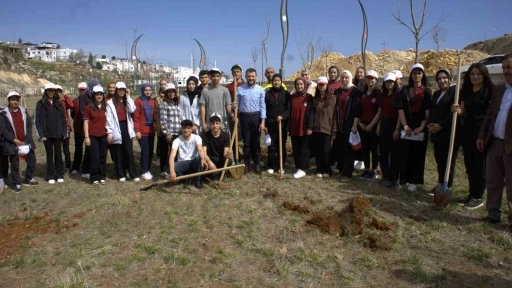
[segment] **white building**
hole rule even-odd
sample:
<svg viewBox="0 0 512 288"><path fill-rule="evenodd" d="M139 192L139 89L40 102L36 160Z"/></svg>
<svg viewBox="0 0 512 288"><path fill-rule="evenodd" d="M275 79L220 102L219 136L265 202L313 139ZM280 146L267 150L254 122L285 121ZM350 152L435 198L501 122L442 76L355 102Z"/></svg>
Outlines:
<svg viewBox="0 0 512 288"><path fill-rule="evenodd" d="M65 48L63 49L56 49L56 56L58 61L68 61L72 55L76 54L78 51L75 49Z"/></svg>
<svg viewBox="0 0 512 288"><path fill-rule="evenodd" d="M36 59L41 60L47 62L55 62L57 59L57 49L48 48L44 48L39 46L35 47L31 46L26 48L26 57L30 59Z"/></svg>
<svg viewBox="0 0 512 288"><path fill-rule="evenodd" d="M171 72L173 73L173 81L177 87L186 87L186 81L190 76L194 76L198 77L199 72L199 68L193 69L189 67L179 66L180 67L171 68Z"/></svg>
<svg viewBox="0 0 512 288"><path fill-rule="evenodd" d="M55 43L49 42L42 42L39 46L39 47L46 48L50 48L57 49L59 45Z"/></svg>

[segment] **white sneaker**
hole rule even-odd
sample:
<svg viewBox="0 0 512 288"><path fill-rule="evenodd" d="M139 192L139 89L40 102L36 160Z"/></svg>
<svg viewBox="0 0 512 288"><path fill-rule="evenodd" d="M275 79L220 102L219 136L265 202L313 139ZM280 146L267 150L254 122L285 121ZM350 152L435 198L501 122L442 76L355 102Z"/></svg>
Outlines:
<svg viewBox="0 0 512 288"><path fill-rule="evenodd" d="M102 184L102 185L106 183L106 181L104 180L100 180L100 184Z"/></svg>
<svg viewBox="0 0 512 288"><path fill-rule="evenodd" d="M170 175L166 172L161 172L160 175L160 177L165 178L166 178Z"/></svg>
<svg viewBox="0 0 512 288"><path fill-rule="evenodd" d="M99 185L99 180L98 182L97 180L92 183L94 185Z"/></svg>
<svg viewBox="0 0 512 288"><path fill-rule="evenodd" d="M82 174L81 177L86 179L90 179L90 174Z"/></svg>
<svg viewBox="0 0 512 288"><path fill-rule="evenodd" d="M306 176L306 173L303 171L299 169L296 173L294 173L293 177L296 179L302 178L302 177Z"/></svg>
<svg viewBox="0 0 512 288"><path fill-rule="evenodd" d="M149 172L147 172L145 173L141 176L144 180L151 180L153 178L151 174Z"/></svg>
<svg viewBox="0 0 512 288"><path fill-rule="evenodd" d="M140 180L141 179L137 177L132 180L135 182L139 182Z"/></svg>
<svg viewBox="0 0 512 288"><path fill-rule="evenodd" d="M267 172L269 174L273 174L274 172L274 170L272 169L268 169Z"/></svg>
<svg viewBox="0 0 512 288"><path fill-rule="evenodd" d="M408 188L408 191L412 192L416 192L417 188L418 187L414 184L409 184L407 190Z"/></svg>
<svg viewBox="0 0 512 288"><path fill-rule="evenodd" d="M73 170L71 173L71 175L75 175L79 173L78 172L77 170Z"/></svg>
<svg viewBox="0 0 512 288"><path fill-rule="evenodd" d="M63 183L64 181L64 179L62 178L60 178L56 181L59 183Z"/></svg>
<svg viewBox="0 0 512 288"><path fill-rule="evenodd" d="M285 174L285 170L283 169L284 170L279 170L279 171L281 174Z"/></svg>
<svg viewBox="0 0 512 288"><path fill-rule="evenodd" d="M126 180L126 178L124 177L122 178L120 178L119 181L121 182L125 182Z"/></svg>
<svg viewBox="0 0 512 288"><path fill-rule="evenodd" d="M53 180L49 180L48 183L52 185L56 183L55 180L51 179Z"/></svg>
<svg viewBox="0 0 512 288"><path fill-rule="evenodd" d="M323 175L319 173L320 174L316 174L316 175L318 178L322 178L323 176Z"/></svg>

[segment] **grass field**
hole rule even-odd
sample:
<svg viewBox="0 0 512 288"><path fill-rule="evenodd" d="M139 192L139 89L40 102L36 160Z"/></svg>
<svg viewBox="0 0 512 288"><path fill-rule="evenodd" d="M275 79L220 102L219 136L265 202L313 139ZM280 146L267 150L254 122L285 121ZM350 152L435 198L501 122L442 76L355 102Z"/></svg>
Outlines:
<svg viewBox="0 0 512 288"><path fill-rule="evenodd" d="M348 183L339 183L336 178L322 179L310 176L294 181L289 174L281 181L267 175L248 174L238 181L227 179L228 187L220 190L208 185L198 193L182 186L166 187L141 193L140 188L151 183L117 182L109 156L107 186L93 186L78 178L66 177L65 183L51 186L43 182L45 170L44 147L38 144L36 178L42 182L39 187L25 187L19 195L7 189L0 197L0 287L512 287L512 241L510 235L503 232L504 227L479 223L475 220L486 215L483 208L472 211L466 210L454 203L441 212L433 207L433 199L420 190L414 194L398 189L385 189L376 181L355 179ZM460 154L454 187L455 197L466 196L467 182ZM430 150L427 161L425 190L430 189L437 180L433 156ZM293 169L289 161L286 171L290 174ZM157 175L158 168L153 165L153 172ZM31 99L29 107L36 106Z"/></svg>

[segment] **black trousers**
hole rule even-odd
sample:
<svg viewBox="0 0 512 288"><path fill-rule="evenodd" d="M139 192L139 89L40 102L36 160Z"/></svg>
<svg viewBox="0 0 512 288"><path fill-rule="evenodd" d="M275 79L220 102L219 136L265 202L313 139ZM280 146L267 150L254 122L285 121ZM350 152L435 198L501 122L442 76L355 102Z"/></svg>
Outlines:
<svg viewBox="0 0 512 288"><path fill-rule="evenodd" d="M165 135L162 134L157 137L157 146L160 164L160 172L164 172L168 173L170 172L169 161L170 150L172 142L169 144L166 139ZM174 138L176 136L173 136L173 140Z"/></svg>
<svg viewBox="0 0 512 288"><path fill-rule="evenodd" d="M279 149L279 124L276 122L267 125L268 132L271 138L271 144L268 148L268 163L267 165L269 169L273 169L275 170L280 169L280 164L279 160L280 158L279 154L282 153L283 169L284 169L287 153L286 149L287 133L287 124L282 122L281 133L282 141L282 145ZM281 152L278 150L281 149Z"/></svg>
<svg viewBox="0 0 512 288"><path fill-rule="evenodd" d="M463 150L464 162L469 183L469 194L473 197L477 199L482 199L486 186L486 168L485 164L486 159L486 155L478 150L476 146L476 138L473 142L471 139L465 139L463 143Z"/></svg>
<svg viewBox="0 0 512 288"><path fill-rule="evenodd" d="M91 183L95 181L106 180L106 165L107 143L107 136L100 137L90 136L90 148L89 146L90 152L90 179Z"/></svg>
<svg viewBox="0 0 512 288"><path fill-rule="evenodd" d="M380 127L379 148L379 160L383 179L390 181L394 183L398 181L398 171L400 158L399 155L399 142L395 142L393 139L393 135L395 131L396 127L397 119L391 118L382 118Z"/></svg>
<svg viewBox="0 0 512 288"><path fill-rule="evenodd" d="M332 173L328 160L329 153L331 148L331 136L325 133L319 132L315 132L312 134L313 138L313 148L315 153L316 171L315 173L326 174L332 175Z"/></svg>
<svg viewBox="0 0 512 288"><path fill-rule="evenodd" d="M11 179L15 185L21 185L23 180L20 175L19 162L19 156L16 151L16 154L7 156L11 166ZM34 172L36 164L36 157L34 151L31 149L29 153L26 156L25 161L27 165L25 172L25 177L29 182L33 177ZM6 160L6 164L8 164L7 162Z"/></svg>
<svg viewBox="0 0 512 288"><path fill-rule="evenodd" d="M240 123L242 131L242 136L244 144L244 164L248 167L250 163L251 155L255 165L259 165L261 157L261 153L260 140L261 137L259 129L260 121L260 115L259 111L254 113L240 113Z"/></svg>
<svg viewBox="0 0 512 288"><path fill-rule="evenodd" d="M64 158L65 168L67 169L71 169L71 159L69 145L70 147L70 138L68 137L65 138L67 139L63 139L62 142L62 149L64 154Z"/></svg>
<svg viewBox="0 0 512 288"><path fill-rule="evenodd" d="M449 143L441 143L443 144L434 143L434 155L437 166L438 176L438 183L440 184L444 183L444 175L446 171L447 162L449 151ZM459 145L455 142L452 155L450 171L449 172L448 187L452 187L455 171L456 160L458 155Z"/></svg>
<svg viewBox="0 0 512 288"><path fill-rule="evenodd" d="M0 179L6 179L8 178L9 160L8 156L4 155L3 148L2 144L1 146L0 144L0 168L1 172Z"/></svg>
<svg viewBox="0 0 512 288"><path fill-rule="evenodd" d="M428 142L428 133L425 133L425 138L423 141L401 140L399 141L400 161L400 184L402 185L406 183L420 185L424 184L424 173L426 153Z"/></svg>
<svg viewBox="0 0 512 288"><path fill-rule="evenodd" d="M62 144L62 138L47 138L44 142L46 153L46 158L47 170L46 181L59 179L63 178L64 172L63 168L62 151L61 152Z"/></svg>
<svg viewBox="0 0 512 288"><path fill-rule="evenodd" d="M142 136L138 141L140 146L141 152L141 157L140 161L141 169L141 174L145 174L145 173L150 171L151 169L151 162L153 157L154 141L155 137L153 136Z"/></svg>
<svg viewBox="0 0 512 288"><path fill-rule="evenodd" d="M360 128L358 128L361 139L362 145L362 149L360 149L362 154L362 158L364 162L365 170L376 170L378 165L378 136L376 132L377 127L375 125L372 130L373 131L367 132ZM370 165L370 157L371 159L371 168ZM367 125L370 123L362 123ZM357 155L356 158L357 160Z"/></svg>
<svg viewBox="0 0 512 288"><path fill-rule="evenodd" d="M135 163L133 151L133 143L128 131L127 121L119 121L121 131L122 143L120 144L113 144L109 146L112 148L111 155L114 161L115 169L118 179L126 177L126 172L127 170L131 179L137 178L136 174Z"/></svg>
<svg viewBox="0 0 512 288"><path fill-rule="evenodd" d="M333 149L335 153L337 163L337 167L339 171L341 176L343 176L351 178L354 170L355 152L352 148L352 146L349 142L350 131L340 133L339 131L336 138L333 142Z"/></svg>
<svg viewBox="0 0 512 288"><path fill-rule="evenodd" d="M310 165L309 144L309 136L292 136L291 138L293 153L294 160L296 169L305 170L309 169Z"/></svg>
<svg viewBox="0 0 512 288"><path fill-rule="evenodd" d="M78 133L74 133L75 147L73 162L71 170L82 171L80 172L84 174L88 174L90 173L89 162L90 155L89 151L89 147L85 147L85 155L84 152L83 146L84 142L84 137L83 135Z"/></svg>

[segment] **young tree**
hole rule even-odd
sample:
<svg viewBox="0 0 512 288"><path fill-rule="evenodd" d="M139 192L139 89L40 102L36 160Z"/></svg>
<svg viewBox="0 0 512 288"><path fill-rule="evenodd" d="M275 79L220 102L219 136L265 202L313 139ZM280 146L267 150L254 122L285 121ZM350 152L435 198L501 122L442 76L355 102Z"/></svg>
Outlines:
<svg viewBox="0 0 512 288"><path fill-rule="evenodd" d="M446 30L442 28L444 27L438 26L437 26L432 30L430 35L432 40L436 45L437 52L436 55L436 69L440 68L439 67L439 54L440 46L445 42L446 38Z"/></svg>
<svg viewBox="0 0 512 288"><path fill-rule="evenodd" d="M116 60L116 58L117 57L113 56L112 55L111 60Z"/></svg>
<svg viewBox="0 0 512 288"><path fill-rule="evenodd" d="M102 55L101 58L102 59L106 59L107 58L106 55Z"/></svg>
<svg viewBox="0 0 512 288"><path fill-rule="evenodd" d="M101 63L100 62L96 62L95 68L101 70L103 67Z"/></svg>
<svg viewBox="0 0 512 288"><path fill-rule="evenodd" d="M88 58L88 63L90 66L91 67L95 66L94 65L94 60L91 52L90 51Z"/></svg>
<svg viewBox="0 0 512 288"><path fill-rule="evenodd" d="M254 65L254 69L256 67L256 63L258 59L259 55L259 51L258 46L257 48L256 46L251 49L251 54Z"/></svg>
<svg viewBox="0 0 512 288"><path fill-rule="evenodd" d="M314 27L312 32L305 35L303 33L300 29L300 37L299 41L295 36L295 41L298 49L301 61L302 69L313 70L313 61L315 60L315 56L321 49L321 37L315 38L314 31Z"/></svg>
<svg viewBox="0 0 512 288"><path fill-rule="evenodd" d="M440 25L448 16L443 13L440 17L436 24L429 29L423 33L425 26L424 26L429 19L432 12L427 9L428 0L409 0L410 15L411 19L411 23L407 23L402 17L400 11L403 1L398 5L397 13L392 13L392 16L402 25L409 29L413 35L415 39L415 62L418 62L419 49L419 45L422 39L432 31L436 27Z"/></svg>

